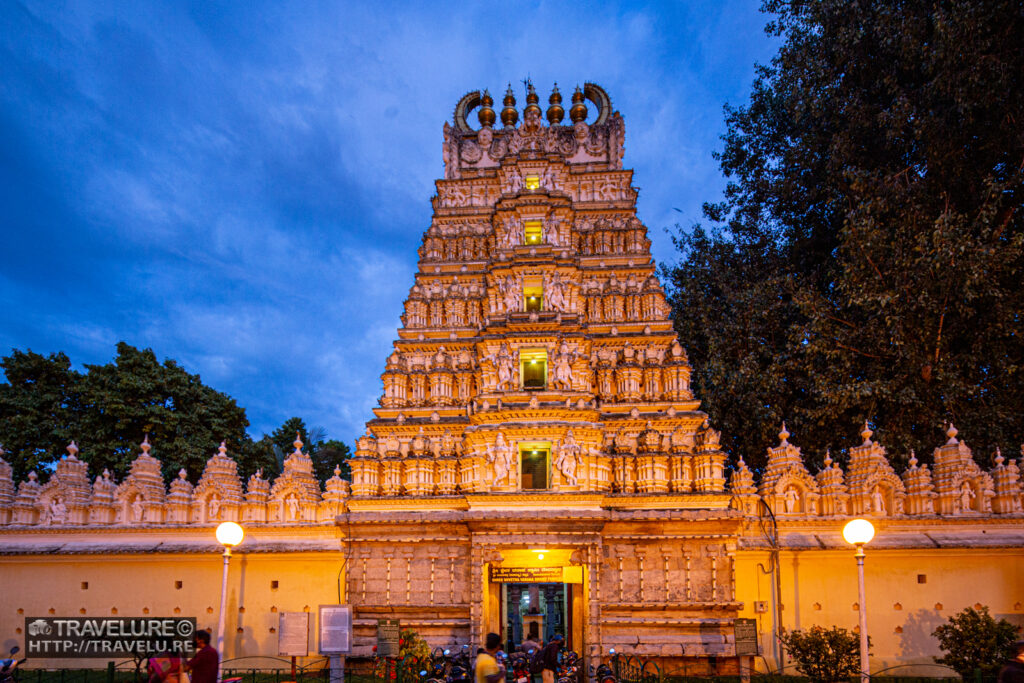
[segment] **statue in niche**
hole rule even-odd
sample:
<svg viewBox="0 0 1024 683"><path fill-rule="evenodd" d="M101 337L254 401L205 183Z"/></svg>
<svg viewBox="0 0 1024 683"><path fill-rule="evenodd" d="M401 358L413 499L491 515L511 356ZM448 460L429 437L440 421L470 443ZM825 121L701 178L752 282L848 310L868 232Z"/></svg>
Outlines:
<svg viewBox="0 0 1024 683"><path fill-rule="evenodd" d="M499 240L499 247L509 249L516 246L515 237L514 222L510 219L503 222L503 229L500 233L498 240Z"/></svg>
<svg viewBox="0 0 1024 683"><path fill-rule="evenodd" d="M221 503L219 497L214 493L208 500L208 505L209 519L214 520L220 519L219 518Z"/></svg>
<svg viewBox="0 0 1024 683"><path fill-rule="evenodd" d="M135 522L140 522L143 520L144 512L144 504L142 496L136 496L133 501L131 506L132 510L132 520Z"/></svg>
<svg viewBox="0 0 1024 683"><path fill-rule="evenodd" d="M547 306L550 310L559 311L566 311L568 298L567 293L567 284L556 271L555 273L545 274L543 285Z"/></svg>
<svg viewBox="0 0 1024 683"><path fill-rule="evenodd" d="M797 506L799 499L799 493L795 486L791 486L784 492L784 501L786 513L793 513L797 512Z"/></svg>
<svg viewBox="0 0 1024 683"><path fill-rule="evenodd" d="M440 441L439 452L443 455L450 455L454 453L455 447L454 440L449 430L445 430Z"/></svg>
<svg viewBox="0 0 1024 683"><path fill-rule="evenodd" d="M545 241L552 246L561 246L560 222L553 213L545 217L543 221Z"/></svg>
<svg viewBox="0 0 1024 683"><path fill-rule="evenodd" d="M51 502L49 508L49 515L48 524L61 524L67 521L67 508L61 497L55 497Z"/></svg>
<svg viewBox="0 0 1024 683"><path fill-rule="evenodd" d="M555 466L562 474L567 484L571 486L575 486L577 482L576 472L578 460L581 452L581 448L575 441L571 428L567 433L566 436L559 445L555 462Z"/></svg>
<svg viewBox="0 0 1024 683"><path fill-rule="evenodd" d="M505 279L500 286L500 290L503 300L504 307L506 313L518 312L520 308L520 302L522 298L522 292L516 277L510 274Z"/></svg>
<svg viewBox="0 0 1024 683"><path fill-rule="evenodd" d="M562 388L566 390L572 390L572 363L577 359L577 354L570 351L567 343L563 339L559 346L557 354L554 362L552 381L553 388Z"/></svg>
<svg viewBox="0 0 1024 683"><path fill-rule="evenodd" d="M504 390L508 391L513 389L512 383L515 369L515 357L518 353L510 354L505 343L502 343L499 348L498 353L487 356L484 360L489 360L495 368L497 376L497 383L495 387L496 392Z"/></svg>
<svg viewBox="0 0 1024 683"><path fill-rule="evenodd" d="M293 493L286 498L286 503L288 514L288 520L293 521L297 521L299 514L299 502L297 496Z"/></svg>
<svg viewBox="0 0 1024 683"><path fill-rule="evenodd" d="M508 177L508 183L509 189L513 194L518 193L523 189L523 182L522 177L517 168L513 167L510 171Z"/></svg>
<svg viewBox="0 0 1024 683"><path fill-rule="evenodd" d="M540 186L545 189L551 191L556 190L556 181L554 172L552 168L548 167L545 171L540 179Z"/></svg>
<svg viewBox="0 0 1024 683"><path fill-rule="evenodd" d="M960 508L960 512L967 512L972 510L972 501L976 496L969 482L964 481L962 485L959 498Z"/></svg>
<svg viewBox="0 0 1024 683"><path fill-rule="evenodd" d="M872 504L872 510L879 514L885 514L886 512L884 496L881 490L880 486L876 485L871 496Z"/></svg>
<svg viewBox="0 0 1024 683"><path fill-rule="evenodd" d="M499 431L496 436L495 443L487 447L487 456L488 462L492 463L495 475L493 486L500 486L506 479L510 473L512 468L512 452L505 439L503 432Z"/></svg>

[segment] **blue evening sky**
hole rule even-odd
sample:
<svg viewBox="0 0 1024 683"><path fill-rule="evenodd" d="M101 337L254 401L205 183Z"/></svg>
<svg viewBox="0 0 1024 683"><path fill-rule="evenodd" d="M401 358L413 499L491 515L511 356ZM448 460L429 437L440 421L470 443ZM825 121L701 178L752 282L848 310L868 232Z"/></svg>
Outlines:
<svg viewBox="0 0 1024 683"><path fill-rule="evenodd" d="M724 182L711 155L720 145L723 104L745 102L757 62L768 62L778 43L764 34L758 0L607 4L539 1L494 3L274 2L13 2L0 3L0 356L14 348L67 353L75 364L109 362L119 339L176 360L246 408L256 438L295 415L350 443L360 434L381 391L380 377L412 279L422 233L429 224L433 180L442 175L441 128L462 93L487 86L498 102L510 80L524 106L522 79L531 76L545 105L552 83L557 81L567 102L574 86L590 79L606 88L626 124L626 166L635 169L640 218L649 228L658 262L675 260L667 228L699 221L702 202L719 200Z"/></svg>

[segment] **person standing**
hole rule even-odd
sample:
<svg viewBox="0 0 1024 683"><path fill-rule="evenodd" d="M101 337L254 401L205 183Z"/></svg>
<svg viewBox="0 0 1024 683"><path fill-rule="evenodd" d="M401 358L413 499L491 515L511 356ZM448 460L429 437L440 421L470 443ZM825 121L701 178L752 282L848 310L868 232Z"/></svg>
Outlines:
<svg viewBox="0 0 1024 683"><path fill-rule="evenodd" d="M1016 652L1016 657L1005 664L1001 669L998 675L998 683L1024 683L1024 639L1015 642Z"/></svg>
<svg viewBox="0 0 1024 683"><path fill-rule="evenodd" d="M198 630L195 635L197 651L194 657L185 664L185 670L191 673L191 683L217 683L219 663L219 655L216 649L210 645L210 633L205 630Z"/></svg>
<svg viewBox="0 0 1024 683"><path fill-rule="evenodd" d="M539 636L537 622L531 621L529 631L527 636L521 644L520 647L521 652L531 654L535 651L539 651L542 646Z"/></svg>
<svg viewBox="0 0 1024 683"><path fill-rule="evenodd" d="M497 660L495 656L501 647L501 638L499 634L489 632L486 637L484 651L477 655L475 667L475 683L499 683L505 679L505 669Z"/></svg>
<svg viewBox="0 0 1024 683"><path fill-rule="evenodd" d="M542 683L555 683L556 673L558 666L558 654L563 644L563 635L555 633L552 637L551 641L543 647L540 654L543 662L542 675Z"/></svg>

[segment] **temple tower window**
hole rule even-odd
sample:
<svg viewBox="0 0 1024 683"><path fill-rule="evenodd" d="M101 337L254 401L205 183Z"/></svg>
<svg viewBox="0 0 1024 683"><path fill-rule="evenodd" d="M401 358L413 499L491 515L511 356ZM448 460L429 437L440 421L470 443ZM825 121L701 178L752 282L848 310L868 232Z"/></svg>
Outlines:
<svg viewBox="0 0 1024 683"><path fill-rule="evenodd" d="M520 354L520 367L521 385L523 389L528 390L545 389L547 381L547 351L543 349L521 349Z"/></svg>
<svg viewBox="0 0 1024 683"><path fill-rule="evenodd" d="M543 287L541 279L537 278L526 278L523 285L524 309L527 313L534 312L541 312L543 309Z"/></svg>
<svg viewBox="0 0 1024 683"><path fill-rule="evenodd" d="M526 490L539 490L548 489L550 465L550 442L520 442L519 447L520 475L521 489Z"/></svg>
<svg viewBox="0 0 1024 683"><path fill-rule="evenodd" d="M540 245L543 241L543 224L541 220L527 220L523 222L524 230L524 244L529 245Z"/></svg>
<svg viewBox="0 0 1024 683"><path fill-rule="evenodd" d="M524 185L527 190L535 190L539 189L540 185L540 177L537 175L527 175L524 180Z"/></svg>

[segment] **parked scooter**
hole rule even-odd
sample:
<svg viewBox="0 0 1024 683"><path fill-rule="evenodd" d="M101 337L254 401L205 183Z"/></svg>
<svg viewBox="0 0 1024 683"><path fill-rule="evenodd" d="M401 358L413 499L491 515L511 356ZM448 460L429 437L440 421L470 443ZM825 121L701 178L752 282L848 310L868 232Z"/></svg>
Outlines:
<svg viewBox="0 0 1024 683"><path fill-rule="evenodd" d="M26 661L26 659L17 660L13 657L21 650L18 646L13 646L10 651L10 658L6 659L0 660L0 683L12 683L17 680L17 667Z"/></svg>
<svg viewBox="0 0 1024 683"><path fill-rule="evenodd" d="M447 676L447 651L440 648L435 648L431 656L430 662L426 668L420 672L420 676L424 683L445 683Z"/></svg>
<svg viewBox="0 0 1024 683"><path fill-rule="evenodd" d="M578 683L579 679L580 663L579 655L572 651L564 651L559 653L559 664L556 673L556 679L557 683Z"/></svg>
<svg viewBox="0 0 1024 683"><path fill-rule="evenodd" d="M603 662L596 668L596 683L619 683L614 669L607 663ZM616 650L612 647L609 653L614 661L617 655Z"/></svg>
<svg viewBox="0 0 1024 683"><path fill-rule="evenodd" d="M532 677L529 668L529 663L530 653L518 652L514 652L509 656L510 668L512 675L512 683L531 683Z"/></svg>
<svg viewBox="0 0 1024 683"><path fill-rule="evenodd" d="M469 683L472 677L471 672L470 649L468 644L463 644L457 654L452 654L450 650L445 650L445 654L449 659L447 670L447 683Z"/></svg>

